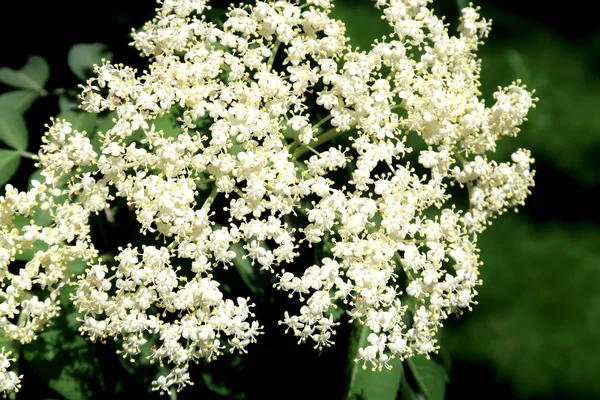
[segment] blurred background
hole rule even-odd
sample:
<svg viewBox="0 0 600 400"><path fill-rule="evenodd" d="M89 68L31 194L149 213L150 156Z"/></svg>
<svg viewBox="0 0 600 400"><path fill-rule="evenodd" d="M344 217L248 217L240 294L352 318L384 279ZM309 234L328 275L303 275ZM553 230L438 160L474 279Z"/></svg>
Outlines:
<svg viewBox="0 0 600 400"><path fill-rule="evenodd" d="M483 286L479 290L478 305L459 319L453 318L445 327L441 341L451 355L453 362L446 398L600 399L600 219L598 189L600 182L600 25L594 12L583 5L559 6L543 1L478 1L482 15L493 20L493 29L480 54L483 61L482 81L484 97L489 98L498 85L506 86L518 77L535 90L540 100L517 139L503 139L497 158L504 160L518 147L529 148L536 160L536 186L525 207L502 216L480 238ZM7 2L2 6L4 21L0 26L0 65L20 69L30 55L37 54L48 60L51 70L48 88L73 88L80 82L67 67L67 52L73 44L100 42L106 44L115 61L143 69L145 61L128 45L131 28L140 26L153 16L154 1L105 0L101 2ZM299 349L292 337L268 333L259 342L271 340L287 347L279 348L265 344L251 362L260 369L246 368L232 381L241 385L262 382L282 390L281 398L295 398L289 387L305 381L327 386L322 393L330 398L342 398L347 331L341 330L338 349L327 350L319 357L307 346ZM371 41L388 30L369 0L338 0L334 15L345 21L354 44L366 49ZM31 137L31 150L35 151L49 117L58 113L57 99L51 96L38 100L25 116ZM455 28L458 15L457 1L437 0L433 5ZM15 183L24 182L34 169L32 162L24 162ZM303 384L295 393L309 394L315 389ZM23 385L36 384L35 374L27 374ZM231 366L217 365L225 377L231 370ZM216 398L234 397L228 388ZM44 397L60 397L49 391ZM0 85L0 94L10 89ZM283 353L294 360L285 361Z"/></svg>

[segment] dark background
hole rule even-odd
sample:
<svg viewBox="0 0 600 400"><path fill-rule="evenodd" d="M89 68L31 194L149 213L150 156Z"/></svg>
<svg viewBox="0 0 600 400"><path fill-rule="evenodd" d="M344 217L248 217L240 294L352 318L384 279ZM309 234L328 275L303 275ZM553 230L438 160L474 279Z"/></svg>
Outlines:
<svg viewBox="0 0 600 400"><path fill-rule="evenodd" d="M504 215L480 237L483 285L474 311L448 323L441 340L454 359L447 398L600 399L600 233L597 189L600 179L600 26L590 4L554 5L545 1L479 1L484 16L494 20L492 32L480 55L483 60L482 91L487 99L498 85L507 85L518 77L535 89L540 100L517 139L504 139L497 158L504 160L518 147L530 148L536 160L536 186L524 209ZM155 4L151 1L107 1L4 2L2 9L0 65L20 69L30 54L42 55L50 65L51 73L47 88L71 88L80 83L67 66L67 52L74 43L104 42L114 55L112 60L143 69L146 62L128 44L131 27L139 27L152 17ZM309 345L299 346L274 323L265 323L267 332L250 351L245 362L219 361L210 367L227 385L236 387L232 392L222 392L222 399L242 390L252 399L270 395L276 398L342 398L348 330L340 329L338 346L319 355ZM370 41L387 30L368 0L337 2L335 15L346 22L354 43L367 48ZM34 152L50 116L59 113L55 96L40 99L26 114L32 145ZM43 381L31 371L21 371L26 374L21 398L60 397L49 389L43 389ZM118 361L103 357L104 381L116 385L123 370ZM455 1L435 1L433 6L452 23L458 15ZM181 399L201 394L209 398L202 386L180 393ZM261 309L262 314L285 309L285 299L278 298L272 310ZM33 163L25 164L17 180L33 172ZM133 380L122 384L124 393L135 393ZM105 347L96 345L95 352L103 355ZM0 85L0 93L10 89Z"/></svg>

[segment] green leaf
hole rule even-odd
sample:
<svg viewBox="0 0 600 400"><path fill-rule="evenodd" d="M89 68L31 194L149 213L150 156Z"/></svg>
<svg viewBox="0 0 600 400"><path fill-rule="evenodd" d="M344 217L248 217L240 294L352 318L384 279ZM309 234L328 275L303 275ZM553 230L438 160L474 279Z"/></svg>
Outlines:
<svg viewBox="0 0 600 400"><path fill-rule="evenodd" d="M516 398L550 398L560 393L569 393L569 398L600 398L600 381L597 377L600 366L600 340L600 228L592 222L562 223L547 220L542 223L534 223L523 218L522 214L511 214L501 217L478 238L482 261L481 276L484 284L478 288L477 305L468 317L445 327L443 341L455 359L470 366L496 372L497 379L510 384Z"/></svg>
<svg viewBox="0 0 600 400"><path fill-rule="evenodd" d="M53 221L49 211L41 209L39 203L34 207L35 213L33 216L33 220L36 225L44 227L51 225ZM45 177L41 175L41 170L38 169L33 172L30 177L28 183L28 190L31 190L32 186L32 181L35 180L39 181L41 183L45 183ZM58 204L62 201L58 198L54 200Z"/></svg>
<svg viewBox="0 0 600 400"><path fill-rule="evenodd" d="M373 41L391 33L392 29L387 23L381 20L382 13L373 6L372 2L364 1L341 1L336 3L335 7L331 13L333 17L344 22L346 29L346 35L350 40L351 46L358 46L363 50L369 50Z"/></svg>
<svg viewBox="0 0 600 400"><path fill-rule="evenodd" d="M16 111L21 114L24 114L31 106L40 95L36 92L28 90L16 90L9 92L0 95L0 109L10 109Z"/></svg>
<svg viewBox="0 0 600 400"><path fill-rule="evenodd" d="M598 112L600 101L600 76L595 72L597 55L589 49L599 48L592 43L567 41L547 28L540 27L532 29L530 25L514 23L514 16L504 16L500 14L494 21L510 20L499 29L512 32L510 38L492 34L481 49L482 67L482 90L490 107L495 101L491 96L499 84L505 85L517 78L522 79L529 89L535 89L540 100L530 112L517 138L507 138L499 141L496 159L509 159L511 153L520 147L529 148L536 159L551 160L552 166L568 174L573 180L588 186L597 185L600 181L600 158L597 153L600 143L600 120Z"/></svg>
<svg viewBox="0 0 600 400"><path fill-rule="evenodd" d="M95 131L91 137L90 136L91 143L94 149L97 153L101 153L101 147L102 145L100 136L98 134L99 132L106 133L108 130L113 128L115 124L113 121L113 119L117 118L117 113L113 111L103 116L99 116L97 122L97 127Z"/></svg>
<svg viewBox="0 0 600 400"><path fill-rule="evenodd" d="M428 360L424 355L419 355L408 358L407 361L408 366L418 385L420 390L427 400L444 400L445 396L445 390L447 379L447 375L443 366L437 363L432 359Z"/></svg>
<svg viewBox="0 0 600 400"><path fill-rule="evenodd" d="M15 359L18 361L19 355L19 342L17 341L10 340L6 338L2 335L1 337L0 335L0 350L4 349L5 353L9 351L13 353L8 357ZM13 369L16 364L16 362L12 361L14 362L11 362Z"/></svg>
<svg viewBox="0 0 600 400"><path fill-rule="evenodd" d="M33 186L32 183L33 180L37 180L38 182L43 183L45 182L45 178L42 174L42 170L38 169L31 174L29 179L28 182L28 190L31 190Z"/></svg>
<svg viewBox="0 0 600 400"><path fill-rule="evenodd" d="M231 398L233 392L228 386L214 382L214 380L211 374L205 372L201 373L201 377L204 383L209 390L219 395L224 397Z"/></svg>
<svg viewBox="0 0 600 400"><path fill-rule="evenodd" d="M362 362L355 362L359 348L368 346L368 337L371 332L368 327L355 321L353 324L350 342L349 351L348 370L347 374L348 384L346 395L347 400L361 399L368 400L395 400L400 389L402 379L404 374L401 361L397 359L392 359L389 363L392 367L391 371L384 368L381 372L377 370L373 371L370 366L364 369Z"/></svg>
<svg viewBox="0 0 600 400"><path fill-rule="evenodd" d="M40 56L33 55L29 57L25 66L21 70L16 70L6 67L0 68L0 82L12 87L32 90L40 92L42 91L49 77L49 67L46 61Z"/></svg>
<svg viewBox="0 0 600 400"><path fill-rule="evenodd" d="M38 339L22 348L23 355L35 372L54 390L68 400L81 400L100 397L104 390L102 376L94 348L81 337L77 329L79 324L76 320L77 314L73 308L67 306L62 312L54 323L51 328L40 334Z"/></svg>
<svg viewBox="0 0 600 400"><path fill-rule="evenodd" d="M461 10L469 5L469 1L467 0L456 0L457 7Z"/></svg>
<svg viewBox="0 0 600 400"><path fill-rule="evenodd" d="M412 388L410 386L406 377L406 374L404 374L402 379L400 400L418 400L417 396L414 392Z"/></svg>
<svg viewBox="0 0 600 400"><path fill-rule="evenodd" d="M244 282L252 292L256 294L260 294L264 293L263 287L260 283L256 274L255 268L253 267L249 258L244 258L247 252L240 243L238 243L231 246L231 250L235 251L236 255L235 259L233 261L234 265L240 276Z"/></svg>
<svg viewBox="0 0 600 400"><path fill-rule="evenodd" d="M57 118L65 119L72 124L72 128L80 132L84 131L91 134L95 132L95 125L97 117L97 114L80 111L72 110L68 110L60 113Z"/></svg>
<svg viewBox="0 0 600 400"><path fill-rule="evenodd" d="M447 349L443 346L440 346L439 350L438 348L438 353L433 355L433 359L435 360L443 366L447 374L451 373L452 365L452 360L450 354Z"/></svg>
<svg viewBox="0 0 600 400"><path fill-rule="evenodd" d="M76 100L65 94L61 94L58 98L58 102L60 113L73 110L77 110L77 106L78 104L77 100Z"/></svg>
<svg viewBox="0 0 600 400"><path fill-rule="evenodd" d="M12 177L18 169L20 163L21 157L19 153L12 150L0 149L0 186L5 185Z"/></svg>
<svg viewBox="0 0 600 400"><path fill-rule="evenodd" d="M298 136L299 132L293 130L291 126L292 125L285 125L285 126L282 131L283 134L286 139L291 140L296 140L294 139Z"/></svg>
<svg viewBox="0 0 600 400"><path fill-rule="evenodd" d="M103 59L110 60L112 57L112 53L106 49L106 45L101 43L90 43L88 44L77 44L71 47L68 53L68 65L72 72L79 78L84 81L91 76L91 72L94 64L100 64Z"/></svg>
<svg viewBox="0 0 600 400"><path fill-rule="evenodd" d="M26 150L28 146L28 133L25 121L22 115L18 112L14 110L4 108L0 108L0 140L13 149L22 150Z"/></svg>
<svg viewBox="0 0 600 400"><path fill-rule="evenodd" d="M14 258L19 261L28 261L32 260L34 256L37 251L48 251L48 246L45 242L41 241L34 241L31 248L25 248L17 252ZM19 221L15 221L15 225L29 225L28 220L23 224Z"/></svg>
<svg viewBox="0 0 600 400"><path fill-rule="evenodd" d="M112 120L114 119L118 116L116 112L112 111L112 112L98 118L98 131L104 133L105 133L110 129L114 128L115 122Z"/></svg>
<svg viewBox="0 0 600 400"><path fill-rule="evenodd" d="M171 137L176 139L178 135L182 133L182 129L177 121L175 116L171 113L165 113L164 115L157 118L147 123L151 126L153 123L155 127L155 131L164 131L164 137L167 138Z"/></svg>

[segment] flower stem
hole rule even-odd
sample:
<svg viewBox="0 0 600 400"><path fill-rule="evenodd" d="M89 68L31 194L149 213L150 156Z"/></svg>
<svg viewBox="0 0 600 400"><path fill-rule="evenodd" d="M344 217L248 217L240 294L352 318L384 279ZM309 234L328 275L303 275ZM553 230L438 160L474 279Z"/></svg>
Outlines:
<svg viewBox="0 0 600 400"><path fill-rule="evenodd" d="M311 148L313 149L339 136L348 131L342 131L335 128L333 128L320 135L316 138L315 142L312 143ZM302 146L295 151L294 156L296 159L300 157L307 152L311 150L306 146Z"/></svg>
<svg viewBox="0 0 600 400"><path fill-rule="evenodd" d="M215 185L209 195L206 199L202 206L202 210L208 211L210 208L215 199L218 194L217 186Z"/></svg>
<svg viewBox="0 0 600 400"><path fill-rule="evenodd" d="M279 41L276 41L272 50L272 53L268 61L267 66L267 71L270 71L274 62L280 43Z"/></svg>
<svg viewBox="0 0 600 400"><path fill-rule="evenodd" d="M18 152L20 156L21 155L23 157L35 160L37 159L37 155L33 153L26 151L23 150Z"/></svg>

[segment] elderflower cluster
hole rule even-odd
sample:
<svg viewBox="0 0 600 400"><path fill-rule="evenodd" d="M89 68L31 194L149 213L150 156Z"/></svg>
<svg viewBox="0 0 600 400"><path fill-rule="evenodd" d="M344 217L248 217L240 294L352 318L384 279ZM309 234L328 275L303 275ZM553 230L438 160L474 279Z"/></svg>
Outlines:
<svg viewBox="0 0 600 400"><path fill-rule="evenodd" d="M0 391L5 397L7 393L13 392L17 392L20 387L20 377L14 372L9 370L11 363L16 360L8 357L12 354L3 347L0 351Z"/></svg>
<svg viewBox="0 0 600 400"><path fill-rule="evenodd" d="M104 132L78 132L65 120L52 120L38 155L43 180L24 193L8 186L0 201L0 328L5 336L27 344L58 314L57 293L68 282L77 287L71 299L81 314L81 332L92 340L119 339L124 356L133 359L150 340L153 344L151 358L169 367L169 373L153 381L161 392L191 383L189 363L216 358L226 350L243 352L263 332L248 298L226 299L214 274L242 257L272 274L276 288L299 297L302 306L285 314L280 322L302 341L313 342L318 349L332 344L337 324L331 309L344 306L349 319L369 327L368 346L360 349L358 359L381 369L391 358L436 352L436 333L449 314L470 308L480 281L476 237L496 215L523 203L533 183L530 152L519 149L507 163L491 159L498 139L516 134L535 100L518 80L494 93L495 103L488 107L479 96L480 62L475 54L491 27L472 5L463 9L457 37L428 7L428 0L376 0L393 32L363 51L349 46L343 22L332 18L330 0L260 1L253 5L230 6L222 26L204 19L206 0L163 0L155 18L133 35L133 45L152 62L144 72L103 61L81 92L82 108L89 113L112 113L114 126ZM113 261L100 258L92 240L90 217L105 213L124 201L145 235L160 238L141 246L132 244L120 248ZM313 265L299 265L301 249L322 245L328 253ZM454 184L466 188L468 211L457 208L447 189ZM44 246L15 273L9 266L16 256L40 243ZM87 263L84 273L75 277L68 265L76 259ZM419 135L424 146L420 151L407 146L408 135ZM166 117L177 122L176 134L159 128ZM29 294L33 287L42 287L45 299ZM35 219L43 212L51 222L45 226ZM17 218L29 221L19 228Z"/></svg>

